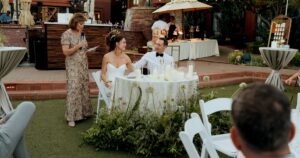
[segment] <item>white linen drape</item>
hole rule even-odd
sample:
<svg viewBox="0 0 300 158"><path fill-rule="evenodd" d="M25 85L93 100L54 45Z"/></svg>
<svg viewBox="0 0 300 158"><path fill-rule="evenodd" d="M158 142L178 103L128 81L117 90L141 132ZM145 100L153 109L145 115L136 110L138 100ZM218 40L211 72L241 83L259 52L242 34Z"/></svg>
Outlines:
<svg viewBox="0 0 300 158"><path fill-rule="evenodd" d="M13 109L5 88L4 84L2 82L2 78L3 78L17 66L23 58L27 50L26 48L18 47L4 47L0 48L0 105L5 113L7 113Z"/></svg>
<svg viewBox="0 0 300 158"><path fill-rule="evenodd" d="M2 6L3 6L1 11L2 13L6 13L9 9L10 11L9 4L9 0L1 0Z"/></svg>
<svg viewBox="0 0 300 158"><path fill-rule="evenodd" d="M19 18L19 23L20 25L24 25L29 26L34 25L33 15L32 17L30 10L32 0L22 0L20 1L21 7L20 5L21 12Z"/></svg>
<svg viewBox="0 0 300 158"><path fill-rule="evenodd" d="M262 57L263 59L266 63L272 70L271 74L270 74L265 82L266 84L270 84L278 88L282 91L284 90L284 87L282 82L280 78L280 74L279 71L284 67L292 60L295 55L297 51L296 49L275 48L264 47L260 47L259 49Z"/></svg>

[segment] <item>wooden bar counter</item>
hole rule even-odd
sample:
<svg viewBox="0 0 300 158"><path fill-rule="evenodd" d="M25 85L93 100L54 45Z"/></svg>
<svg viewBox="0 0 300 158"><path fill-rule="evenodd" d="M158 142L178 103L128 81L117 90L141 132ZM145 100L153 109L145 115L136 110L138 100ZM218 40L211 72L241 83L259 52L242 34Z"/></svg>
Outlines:
<svg viewBox="0 0 300 158"><path fill-rule="evenodd" d="M65 67L65 57L62 52L61 43L61 37L62 33L68 29L68 24L54 23L53 23L48 22L44 24L45 29L45 33L47 56L47 62L46 69L64 69ZM92 52L88 53L88 56L89 68L100 68L101 66L102 58L105 53L107 53L107 50L105 42L105 36L109 33L111 29L111 25L95 24L86 24L84 28L84 31L89 47L93 47L99 45L99 46L95 52Z"/></svg>

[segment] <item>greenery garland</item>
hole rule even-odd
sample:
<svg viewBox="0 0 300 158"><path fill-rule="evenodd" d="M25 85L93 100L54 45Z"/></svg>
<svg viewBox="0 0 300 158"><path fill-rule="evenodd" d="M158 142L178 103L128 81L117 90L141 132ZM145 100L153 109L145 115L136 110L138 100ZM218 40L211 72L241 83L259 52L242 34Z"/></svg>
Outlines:
<svg viewBox="0 0 300 158"><path fill-rule="evenodd" d="M141 95L135 103L133 107L126 110L121 110L114 107L111 111L105 109L101 110L101 114L99 116L99 120L89 129L83 133L83 137L84 143L94 146L98 150L124 151L131 152L144 157L157 156L177 157L187 155L179 138L179 132L183 130L184 124L186 120L185 116L189 117L191 112L196 112L200 115L199 99L209 100L215 98L215 92L213 91L208 94L201 94L197 89L197 94L186 101L181 101L177 102L177 110L172 110L171 105L175 104L167 101L165 107L162 115L152 111L147 111L140 112L138 106ZM216 125L212 130L212 134L228 133L229 129L231 125L230 120L230 112L221 112L213 115L209 118L212 124ZM200 137L196 137L194 140L197 146L201 147ZM138 88L141 93L139 86Z"/></svg>

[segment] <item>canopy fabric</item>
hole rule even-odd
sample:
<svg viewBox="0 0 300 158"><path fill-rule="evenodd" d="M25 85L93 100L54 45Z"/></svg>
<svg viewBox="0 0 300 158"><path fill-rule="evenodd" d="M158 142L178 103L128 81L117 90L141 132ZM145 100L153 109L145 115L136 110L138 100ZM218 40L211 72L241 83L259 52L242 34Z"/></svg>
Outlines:
<svg viewBox="0 0 300 158"><path fill-rule="evenodd" d="M21 13L19 19L19 23L20 25L24 25L29 26L34 25L33 15L32 17L30 10L32 0L22 0L20 1L21 7Z"/></svg>
<svg viewBox="0 0 300 158"><path fill-rule="evenodd" d="M6 13L9 9L10 11L9 4L9 0L1 0L2 6L3 6L1 11L2 13Z"/></svg>
<svg viewBox="0 0 300 158"><path fill-rule="evenodd" d="M13 109L12 105L7 94L5 87L2 81L2 79L18 65L23 58L27 50L26 48L20 47L4 47L0 48L0 110L2 109L6 114Z"/></svg>
<svg viewBox="0 0 300 158"><path fill-rule="evenodd" d="M174 0L166 4L160 8L154 11L153 13L168 13L181 10L182 11L190 11L203 10L208 9L213 7L204 3L199 2L196 0Z"/></svg>
<svg viewBox="0 0 300 158"><path fill-rule="evenodd" d="M95 0L87 0L84 4L84 11L88 12L89 16L89 17L93 19L93 21L95 21L95 17L94 13L95 7Z"/></svg>

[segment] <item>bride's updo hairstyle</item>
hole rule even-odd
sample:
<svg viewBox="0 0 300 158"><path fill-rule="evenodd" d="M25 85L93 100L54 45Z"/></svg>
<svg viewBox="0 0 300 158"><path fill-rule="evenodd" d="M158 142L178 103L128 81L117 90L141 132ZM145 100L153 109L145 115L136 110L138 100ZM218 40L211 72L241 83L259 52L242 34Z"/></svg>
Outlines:
<svg viewBox="0 0 300 158"><path fill-rule="evenodd" d="M112 30L106 37L106 44L109 48L109 52L112 51L116 48L116 43L119 42L124 38L118 30Z"/></svg>

